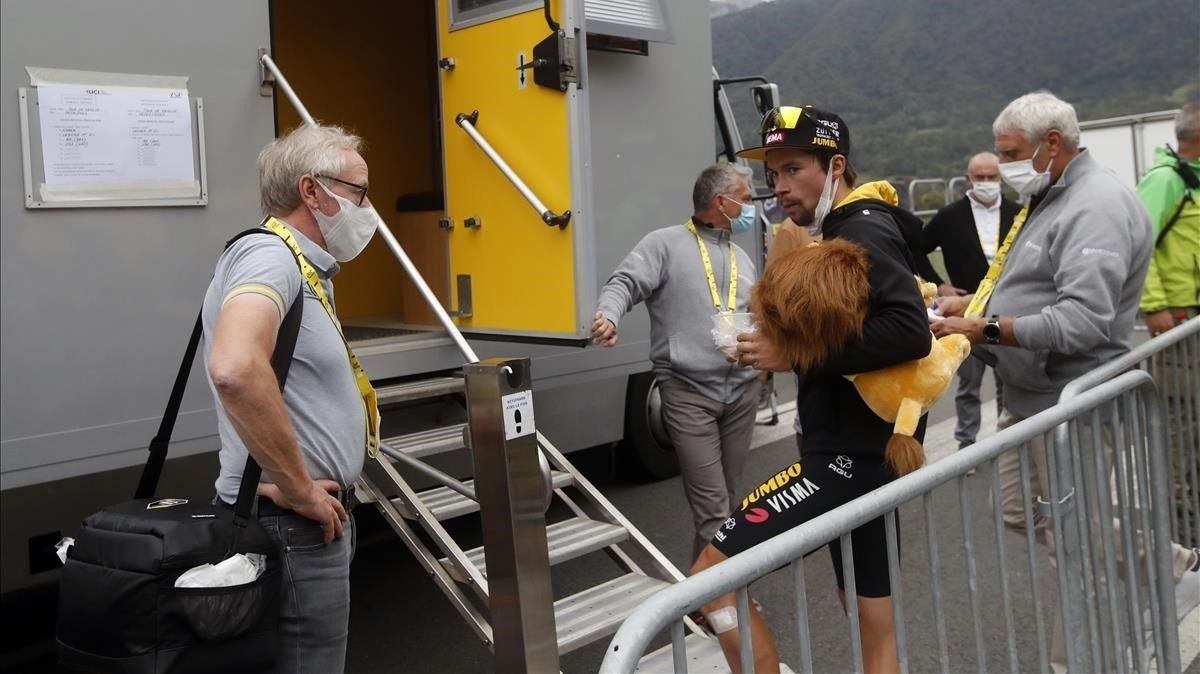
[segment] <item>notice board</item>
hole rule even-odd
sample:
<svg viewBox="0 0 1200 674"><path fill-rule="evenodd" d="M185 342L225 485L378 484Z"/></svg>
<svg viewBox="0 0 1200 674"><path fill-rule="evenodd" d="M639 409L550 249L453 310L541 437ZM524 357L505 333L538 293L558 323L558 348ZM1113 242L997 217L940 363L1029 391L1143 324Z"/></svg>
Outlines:
<svg viewBox="0 0 1200 674"><path fill-rule="evenodd" d="M27 67L31 86L19 90L26 208L177 206L203 206L207 204L207 182L204 156L203 101L189 92L187 77L111 73Z"/></svg>

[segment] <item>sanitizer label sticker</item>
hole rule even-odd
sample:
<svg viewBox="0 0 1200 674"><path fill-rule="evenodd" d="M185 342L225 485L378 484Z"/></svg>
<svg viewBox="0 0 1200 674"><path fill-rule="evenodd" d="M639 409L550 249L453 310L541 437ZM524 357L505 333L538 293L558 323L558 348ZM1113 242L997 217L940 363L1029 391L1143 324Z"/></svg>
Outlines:
<svg viewBox="0 0 1200 674"><path fill-rule="evenodd" d="M504 417L505 433L506 440L511 440L535 433L535 421L532 391L525 391L501 397Z"/></svg>

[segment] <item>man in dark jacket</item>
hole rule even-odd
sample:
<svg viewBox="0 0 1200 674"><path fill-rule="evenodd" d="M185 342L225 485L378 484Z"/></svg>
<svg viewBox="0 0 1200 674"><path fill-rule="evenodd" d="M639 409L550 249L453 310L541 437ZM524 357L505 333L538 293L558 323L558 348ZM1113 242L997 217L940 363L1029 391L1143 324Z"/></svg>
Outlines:
<svg viewBox="0 0 1200 674"><path fill-rule="evenodd" d="M966 177L971 187L962 198L940 209L923 229L923 253L927 254L940 247L949 278L948 284L936 275L926 279L939 285L939 295L964 295L973 292L985 275L998 247L1006 236L1020 205L1002 196L998 158L988 151L973 156L968 165ZM980 390L985 368L984 362L978 358L967 358L957 371L958 383L955 399L957 420L954 437L960 448L974 443L980 427ZM997 408L1002 408L1002 381L995 376Z"/></svg>
<svg viewBox="0 0 1200 674"><path fill-rule="evenodd" d="M850 143L848 128L839 116L810 107L783 107L768 112L762 123L762 146L739 152L739 156L766 161L766 177L789 218L815 235L852 241L863 248L869 263L869 309L860 338L844 345L840 352L801 374L796 410L805 434L800 460L767 479L741 502L699 557L692 571L702 570L771 537L884 485L895 477L884 467L884 451L893 427L870 411L845 375L871 371L927 356L932 340L923 301L914 279L914 249L919 249L899 220L897 194L888 182L875 182L856 186L856 173L849 161ZM882 517L852 531L855 581L866 671L893 672L897 667L885 528ZM702 607L732 668L737 668L741 649L732 593ZM779 356L779 348L757 333L739 337L740 363L762 370L789 371L794 367ZM759 612L752 608L750 621L756 672L777 671L778 657L774 642ZM841 601L846 602L839 547L830 545ZM917 435L925 431L923 418Z"/></svg>

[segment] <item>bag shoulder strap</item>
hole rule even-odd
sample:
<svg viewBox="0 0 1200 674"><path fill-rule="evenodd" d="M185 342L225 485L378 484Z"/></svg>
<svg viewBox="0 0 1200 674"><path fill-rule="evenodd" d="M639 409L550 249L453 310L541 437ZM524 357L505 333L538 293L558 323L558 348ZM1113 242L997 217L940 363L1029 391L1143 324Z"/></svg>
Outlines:
<svg viewBox="0 0 1200 674"><path fill-rule="evenodd" d="M1185 207L1190 204L1195 204L1194 198L1192 190L1188 189L1185 192L1173 214L1161 228L1155 241L1155 248L1161 245L1167 234L1179 219Z"/></svg>
<svg viewBox="0 0 1200 674"><path fill-rule="evenodd" d="M197 317L182 360L157 433L151 441L149 447L149 456L142 472L135 494L135 499L152 498L160 477L189 376L202 335L202 311ZM281 323L275 347L271 357L271 363L281 391L285 385L298 337L302 317L303 285ZM239 490L235 513L244 517L248 516L262 470L252 456L248 456L247 463ZM246 236L258 234L275 235L267 229L253 228L239 233L226 243L225 250Z"/></svg>

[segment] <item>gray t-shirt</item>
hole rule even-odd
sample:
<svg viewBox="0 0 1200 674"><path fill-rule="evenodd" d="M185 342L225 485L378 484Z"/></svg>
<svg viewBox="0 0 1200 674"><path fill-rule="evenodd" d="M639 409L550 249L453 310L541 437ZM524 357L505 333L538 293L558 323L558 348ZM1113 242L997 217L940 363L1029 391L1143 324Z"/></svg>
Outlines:
<svg viewBox="0 0 1200 674"><path fill-rule="evenodd" d="M317 297L302 279L294 255L283 240L269 232L241 238L221 256L205 298L203 309L204 355L206 369L219 313L226 300L244 293L255 293L273 299L282 318L300 291L304 293L303 314L298 339L283 397L298 443L312 479L332 479L344 487L351 485L360 475L365 455L366 413L340 333ZM216 407L220 440L220 472L215 485L218 496L227 503L234 503L248 452L218 400ZM289 226L304 255L320 276L324 290L333 301L332 277L339 270L333 256ZM216 400L212 379L207 378ZM270 477L264 473L262 480L269 483Z"/></svg>

